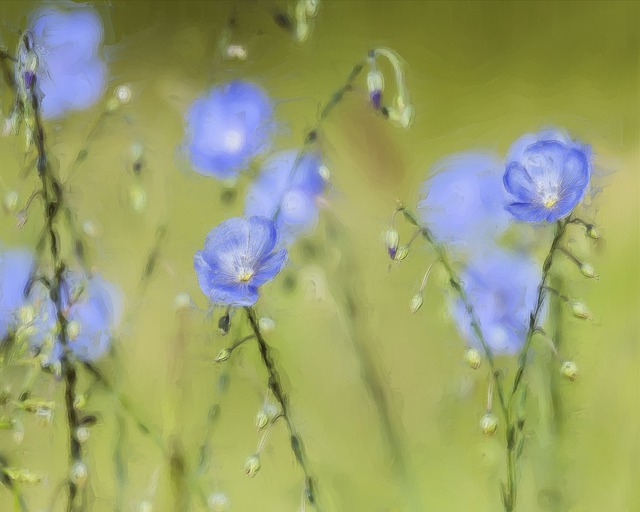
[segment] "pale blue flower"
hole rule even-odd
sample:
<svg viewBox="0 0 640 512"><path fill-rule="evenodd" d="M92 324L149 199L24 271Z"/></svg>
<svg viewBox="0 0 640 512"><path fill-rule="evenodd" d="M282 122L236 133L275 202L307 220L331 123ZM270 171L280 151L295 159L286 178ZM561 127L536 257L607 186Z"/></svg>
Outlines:
<svg viewBox="0 0 640 512"><path fill-rule="evenodd" d="M553 222L569 215L584 196L588 188L591 172L591 152L589 146L573 141L564 133L553 130L547 130L534 135L528 134L517 140L509 151L504 178L504 185L511 197L506 209L518 220L529 222Z"/></svg>
<svg viewBox="0 0 640 512"><path fill-rule="evenodd" d="M42 95L41 102L42 114L44 118L56 119L70 111L87 109L96 103L103 95L107 84L107 67L100 54L103 37L103 24L98 14L91 6L75 5L71 10L62 10L56 7L44 7L39 9L30 17L29 30L33 39L34 49L38 57L37 84Z"/></svg>
<svg viewBox="0 0 640 512"><path fill-rule="evenodd" d="M462 285L477 316L486 342L494 353L516 354L523 346L529 326L529 317L536 304L541 276L541 268L525 254L517 254L494 248L489 252L476 256L468 265L461 276ZM470 324L470 318L461 299L457 298L453 304L452 313L462 337L472 346L481 349L481 344Z"/></svg>
<svg viewBox="0 0 640 512"><path fill-rule="evenodd" d="M291 243L298 236L311 230L316 224L318 217L318 200L325 188L325 183L320 173L322 162L319 153L313 152L300 153L295 150L287 150L275 154L265 162L259 176L248 188L245 204L245 215L273 218L284 243Z"/></svg>
<svg viewBox="0 0 640 512"><path fill-rule="evenodd" d="M252 159L266 151L269 147L275 126L273 119L273 107L265 91L255 84L239 80L235 80L228 83L214 87L205 95L195 100L186 114L186 150L195 171L201 174L221 179L232 178L248 166Z"/></svg>
<svg viewBox="0 0 640 512"><path fill-rule="evenodd" d="M271 219L255 216L247 219L238 217L225 220L209 232L205 240L204 249L196 252L194 259L194 265L200 286L204 294L214 303L236 306L251 306L258 300L258 288L275 277L285 264L287 256L286 248L274 252L278 239L278 233L275 224Z"/></svg>

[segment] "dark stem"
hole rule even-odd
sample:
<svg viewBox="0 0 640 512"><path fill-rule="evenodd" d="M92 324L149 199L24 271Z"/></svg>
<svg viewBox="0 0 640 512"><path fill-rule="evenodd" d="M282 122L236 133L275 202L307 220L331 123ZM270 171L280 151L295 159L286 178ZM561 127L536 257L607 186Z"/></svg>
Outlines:
<svg viewBox="0 0 640 512"><path fill-rule="evenodd" d="M288 398L282 388L281 379L271 355L270 349L261 332L259 326L255 311L252 307L244 307L246 314L257 340L262 361L269 375L268 384L270 390L280 406L282 415L289 431L291 448L295 456L298 463L303 470L305 481L305 494L309 503L319 510L316 493L316 484L314 479L311 474L305 452L304 444L302 439L296 430L292 421Z"/></svg>

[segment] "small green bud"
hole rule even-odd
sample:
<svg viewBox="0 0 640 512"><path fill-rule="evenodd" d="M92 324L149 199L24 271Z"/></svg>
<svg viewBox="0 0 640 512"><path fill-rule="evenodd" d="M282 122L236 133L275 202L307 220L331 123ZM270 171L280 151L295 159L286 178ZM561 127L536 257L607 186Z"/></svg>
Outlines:
<svg viewBox="0 0 640 512"><path fill-rule="evenodd" d="M87 401L85 395L83 394L78 394L75 398L74 403L74 405L73 403L75 409L79 410L83 409L86 405Z"/></svg>
<svg viewBox="0 0 640 512"><path fill-rule="evenodd" d="M597 278L598 276L595 271L592 265L588 263L582 263L580 266L580 270L583 275L588 278Z"/></svg>
<svg viewBox="0 0 640 512"><path fill-rule="evenodd" d="M130 203L134 211L138 212L142 212L145 208L147 204L147 195L143 187L139 185L135 185L131 187L129 193Z"/></svg>
<svg viewBox="0 0 640 512"><path fill-rule="evenodd" d="M12 190L5 193L3 203L6 212L12 213L16 210L18 202L19 197L17 192Z"/></svg>
<svg viewBox="0 0 640 512"><path fill-rule="evenodd" d="M67 325L67 335L69 340L73 340L79 336L81 329L80 325L77 321L73 320L75 321L70 321Z"/></svg>
<svg viewBox="0 0 640 512"><path fill-rule="evenodd" d="M244 467L244 471L248 477L253 478L257 474L260 469L260 459L258 454L254 454L246 459Z"/></svg>
<svg viewBox="0 0 640 512"><path fill-rule="evenodd" d="M566 361L562 363L560 371L562 376L571 381L575 381L578 376L578 371L577 367L575 363L571 361Z"/></svg>
<svg viewBox="0 0 640 512"><path fill-rule="evenodd" d="M423 304L423 297L421 293L419 293L412 297L412 298L410 302L410 310L412 314L414 314L420 309Z"/></svg>
<svg viewBox="0 0 640 512"><path fill-rule="evenodd" d="M486 413L481 419L480 425L484 434L488 436L492 436L497 430L498 424L498 419L495 415L491 413Z"/></svg>
<svg viewBox="0 0 640 512"><path fill-rule="evenodd" d="M220 351L214 360L215 363L219 363L223 362L227 360L231 357L231 352L229 349L225 348Z"/></svg>
<svg viewBox="0 0 640 512"><path fill-rule="evenodd" d="M394 260L399 262L405 260L409 253L409 247L405 245L399 247L395 255L395 256Z"/></svg>
<svg viewBox="0 0 640 512"><path fill-rule="evenodd" d="M81 488L85 485L88 477L88 470L85 464L77 460L71 467L69 476L72 483Z"/></svg>
<svg viewBox="0 0 640 512"><path fill-rule="evenodd" d="M256 418L256 428L259 432L263 429L268 425L269 421L269 417L266 411L265 410L261 410L257 413Z"/></svg>
<svg viewBox="0 0 640 512"><path fill-rule="evenodd" d="M584 302L575 300L577 301L571 301L570 305L572 313L574 316L581 319L590 320L592 319L592 313Z"/></svg>
<svg viewBox="0 0 640 512"><path fill-rule="evenodd" d="M120 106L120 101L114 96L109 99L106 104L105 108L107 112L111 114L116 112Z"/></svg>
<svg viewBox="0 0 640 512"><path fill-rule="evenodd" d="M599 239L599 234L597 230L594 225L588 225L586 231L588 236L593 239Z"/></svg>
<svg viewBox="0 0 640 512"><path fill-rule="evenodd" d="M474 370L479 368L481 364L482 360L480 353L474 348L469 348L465 353L464 358L466 363Z"/></svg>

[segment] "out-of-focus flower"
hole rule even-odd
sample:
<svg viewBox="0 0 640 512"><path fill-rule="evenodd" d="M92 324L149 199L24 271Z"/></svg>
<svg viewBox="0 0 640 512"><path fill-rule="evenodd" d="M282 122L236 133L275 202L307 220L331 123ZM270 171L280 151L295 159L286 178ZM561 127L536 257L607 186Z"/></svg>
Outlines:
<svg viewBox="0 0 640 512"><path fill-rule="evenodd" d="M103 37L103 24L98 14L91 6L78 5L69 11L53 7L40 8L30 17L29 30L33 37L34 49L38 57L37 84L42 95L41 104L43 117L52 119L59 118L69 111L87 109L97 102L102 96L106 88L108 69L100 54Z"/></svg>
<svg viewBox="0 0 640 512"><path fill-rule="evenodd" d="M318 207L317 200L324 190L325 183L319 171L322 164L320 156L317 152L307 152L300 155L294 149L277 153L266 161L259 176L248 189L245 205L245 215L273 218L284 243L291 243L298 236L311 230L317 221L318 215Z"/></svg>
<svg viewBox="0 0 640 512"><path fill-rule="evenodd" d="M114 285L96 274L87 279L75 274L67 274L62 282L61 289L62 307L67 323L66 331L68 347L78 359L85 361L95 361L105 354L110 347L114 331L123 317L124 301L121 291ZM50 362L59 361L63 353L63 347L59 339L59 331L57 327L57 312L55 304L51 301L48 291L42 286L37 286L34 290L31 298L37 312L35 332L31 339L32 346L39 348L48 337L53 336L53 344L49 357Z"/></svg>
<svg viewBox="0 0 640 512"><path fill-rule="evenodd" d="M247 219L238 217L227 219L210 231L206 238L204 249L195 253L194 265L200 286L203 292L212 302L236 306L251 306L258 300L258 288L275 277L285 264L287 257L286 249L273 252L279 239L275 223L269 218L254 216Z"/></svg>
<svg viewBox="0 0 640 512"><path fill-rule="evenodd" d="M418 212L421 222L432 231L438 240L459 248L463 247L474 248L485 245L505 230L511 218L505 210L506 196L501 180L502 174L502 163L492 154L470 152L452 155L441 160L434 165L434 175L425 182L418 205Z"/></svg>
<svg viewBox="0 0 640 512"><path fill-rule="evenodd" d="M18 311L25 302L25 292L31 273L34 262L34 258L31 252L25 249L10 249L0 253L0 342L6 337L9 331L16 327L18 320Z"/></svg>
<svg viewBox="0 0 640 512"><path fill-rule="evenodd" d="M515 142L509 152L503 181L506 189L512 197L507 209L518 220L529 222L553 222L568 215L583 198L587 190L592 168L590 147L572 140L564 133L553 129L534 134L526 134Z"/></svg>
<svg viewBox="0 0 640 512"><path fill-rule="evenodd" d="M478 318L485 340L493 352L514 354L523 346L529 326L529 316L536 304L538 288L541 277L541 271L538 265L523 254L513 254L497 248L472 260L461 276L463 286ZM453 303L452 313L463 338L473 347L481 349L481 344L471 326L471 320L460 298Z"/></svg>
<svg viewBox="0 0 640 512"><path fill-rule="evenodd" d="M256 85L245 81L236 80L213 88L205 95L195 100L186 114L186 136L185 145L192 165L195 171L201 174L222 179L234 177L249 164L252 159L268 149L275 126L272 116L273 108L265 91Z"/></svg>

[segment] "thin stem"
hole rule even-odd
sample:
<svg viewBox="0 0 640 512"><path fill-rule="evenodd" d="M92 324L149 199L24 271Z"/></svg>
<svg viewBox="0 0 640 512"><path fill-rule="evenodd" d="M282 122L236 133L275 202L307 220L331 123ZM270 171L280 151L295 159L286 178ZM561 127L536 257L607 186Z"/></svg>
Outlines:
<svg viewBox="0 0 640 512"><path fill-rule="evenodd" d="M0 484L4 485L14 496L14 511L27 512L28 510L27 506L19 487L13 480L10 474L5 469L7 462L5 457L0 454Z"/></svg>
<svg viewBox="0 0 640 512"><path fill-rule="evenodd" d="M301 437L298 433L293 424L287 396L282 388L281 379L272 357L270 349L264 338L260 329L255 311L252 307L244 307L245 311L250 324L257 340L262 361L266 368L269 376L268 383L269 388L280 406L282 415L289 431L290 441L291 447L298 463L303 471L305 479L306 496L309 503L319 510L319 508L316 497L315 480L312 476L306 456L303 442Z"/></svg>

